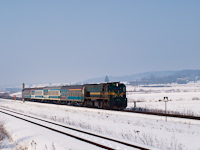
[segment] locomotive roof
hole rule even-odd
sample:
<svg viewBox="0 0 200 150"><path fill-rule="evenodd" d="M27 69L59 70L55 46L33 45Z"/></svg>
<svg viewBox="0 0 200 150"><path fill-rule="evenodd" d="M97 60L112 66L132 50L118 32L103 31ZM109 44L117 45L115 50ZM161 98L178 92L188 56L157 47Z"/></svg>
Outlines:
<svg viewBox="0 0 200 150"><path fill-rule="evenodd" d="M88 85L108 85L117 83L120 84L120 82L105 82L101 83L91 84L85 84Z"/></svg>
<svg viewBox="0 0 200 150"><path fill-rule="evenodd" d="M78 88L82 88L86 85L68 85L64 86L55 86L49 87L51 86L47 87L49 86L45 87L41 87L27 88L22 89L24 90L31 90L44 89L56 89L54 88L59 89L64 89L73 88L74 89Z"/></svg>

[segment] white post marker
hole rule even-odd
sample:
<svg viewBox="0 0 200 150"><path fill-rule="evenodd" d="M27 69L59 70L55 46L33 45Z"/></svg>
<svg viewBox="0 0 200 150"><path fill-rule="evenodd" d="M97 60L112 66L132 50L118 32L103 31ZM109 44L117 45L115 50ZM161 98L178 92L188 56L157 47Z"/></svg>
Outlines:
<svg viewBox="0 0 200 150"><path fill-rule="evenodd" d="M165 107L166 120L167 123L167 107L168 97L164 97Z"/></svg>

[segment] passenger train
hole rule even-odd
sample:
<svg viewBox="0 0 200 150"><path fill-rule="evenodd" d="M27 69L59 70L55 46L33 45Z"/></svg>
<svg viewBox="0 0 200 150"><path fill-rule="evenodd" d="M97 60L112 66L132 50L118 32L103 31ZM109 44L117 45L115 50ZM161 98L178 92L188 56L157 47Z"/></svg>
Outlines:
<svg viewBox="0 0 200 150"><path fill-rule="evenodd" d="M22 93L22 100L25 101L33 101L38 102L53 103L58 104L75 105L87 107L93 107L106 109L110 109L121 110L127 107L126 88L126 87L123 83L117 82L107 82L109 83L92 84L78 85L64 86L36 88L23 88Z"/></svg>

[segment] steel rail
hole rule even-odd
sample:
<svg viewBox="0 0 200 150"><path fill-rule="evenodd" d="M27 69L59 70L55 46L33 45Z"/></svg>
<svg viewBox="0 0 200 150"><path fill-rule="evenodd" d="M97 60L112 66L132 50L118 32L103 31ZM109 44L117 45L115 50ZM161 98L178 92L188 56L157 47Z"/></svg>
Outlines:
<svg viewBox="0 0 200 150"><path fill-rule="evenodd" d="M35 119L45 122L55 125L66 128L72 130L86 134L94 136L100 138L108 140L119 143L124 145L129 146L133 148L137 148L143 150L149 150L149 149L135 145L128 143L127 143L113 139L106 137L102 136L92 133L88 132L73 128L63 125L49 121L45 120L35 117L34 117L20 113L10 110L4 108L0 108L0 109L14 113ZM111 150L115 150L111 148L100 144L98 143L97 143L84 139L81 138L64 132L48 127L40 124L23 118L7 113L0 110L1 113L5 113L6 114L28 122L44 127L53 131L54 131L64 134L68 136L70 136L79 140L81 140L88 143L95 145L99 147Z"/></svg>
<svg viewBox="0 0 200 150"><path fill-rule="evenodd" d="M132 113L145 114L149 115L164 116L178 118L189 119L196 120L200 120L200 117L196 116L183 115L175 114L167 114L163 113L149 112L138 111L130 110L119 110L105 109L101 109L103 110L116 111L127 112ZM84 108L94 109L98 109L100 108L85 107ZM72 107L80 107L80 106L74 106L70 105ZM44 103L47 104L54 104L52 103ZM36 103L42 103L40 102L34 102ZM29 102L33 102L34 101L27 101ZM55 105L59 105L61 104L57 104ZM68 106L69 106L69 105L65 105ZM82 107L84 106L81 106L81 108Z"/></svg>
<svg viewBox="0 0 200 150"><path fill-rule="evenodd" d="M168 114L162 113L148 112L137 111L131 110L115 110L107 109L103 109L103 110L118 111L133 113L144 114L150 115L163 116L178 118L188 119L199 120L200 120L200 117L196 116L181 115L175 114ZM97 109L99 108L85 107L88 108L93 109ZM69 105L72 107L81 107L79 106L75 106ZM52 103L44 103L47 104L54 104ZM35 101L27 101L29 102L33 102ZM36 103L40 103L42 102L34 102ZM56 104L59 105L61 104ZM67 106L69 106L68 104Z"/></svg>
<svg viewBox="0 0 200 150"><path fill-rule="evenodd" d="M196 120L200 120L200 117L194 116L181 115L171 114L160 113L150 112L146 112L136 111L126 110L122 110L122 112L136 113L141 114L153 115L162 116L172 117L176 118L191 119Z"/></svg>
<svg viewBox="0 0 200 150"><path fill-rule="evenodd" d="M101 109L103 110L116 111L127 112L132 113L145 114L149 115L164 116L178 118L189 119L196 120L200 120L200 117L196 116L181 115L175 114L167 114L163 113L149 112L138 111L130 110L119 110L105 109ZM85 107L84 108L94 109L98 109L100 108ZM72 107L80 107L80 106L74 106L70 105ZM47 104L53 104L51 103L44 103ZM37 103L42 103L40 102L34 102ZM28 102L32 102L34 101L30 101ZM59 105L61 104L57 104L55 105ZM68 106L69 106L69 105L65 105ZM84 106L81 106L81 108L82 107Z"/></svg>

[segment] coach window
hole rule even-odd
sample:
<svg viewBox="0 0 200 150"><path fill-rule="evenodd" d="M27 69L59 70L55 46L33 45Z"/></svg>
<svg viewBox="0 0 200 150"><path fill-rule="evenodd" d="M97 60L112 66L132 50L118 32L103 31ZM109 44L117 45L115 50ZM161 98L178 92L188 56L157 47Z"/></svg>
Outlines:
<svg viewBox="0 0 200 150"><path fill-rule="evenodd" d="M32 92L31 90L31 94L34 95L35 93L34 89Z"/></svg>
<svg viewBox="0 0 200 150"><path fill-rule="evenodd" d="M44 95L47 95L48 94L48 90L44 90Z"/></svg>
<svg viewBox="0 0 200 150"><path fill-rule="evenodd" d="M61 95L63 96L64 95L64 91L61 91Z"/></svg>

